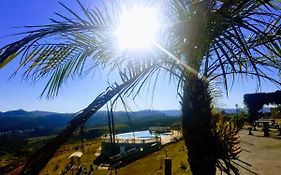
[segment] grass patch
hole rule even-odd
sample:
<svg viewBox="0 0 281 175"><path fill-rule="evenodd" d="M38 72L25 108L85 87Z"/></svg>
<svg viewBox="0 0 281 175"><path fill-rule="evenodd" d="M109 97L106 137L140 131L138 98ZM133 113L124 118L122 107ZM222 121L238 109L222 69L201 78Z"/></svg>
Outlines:
<svg viewBox="0 0 281 175"><path fill-rule="evenodd" d="M166 155L170 158L172 158L172 175L180 175L184 174L189 175L191 174L187 160L187 156L184 141L178 141L180 142L168 144L160 150L156 152L150 154L123 167L119 169L117 169L118 175L126 175L130 174L139 175L159 175L164 173L164 162ZM59 174L68 165L69 161L69 156L74 152L76 147L81 145L79 144L68 144L61 147L54 157L50 160L46 167L42 170L40 174L44 175L49 174ZM83 166L88 172L90 169L90 165L93 165L93 162L96 158L95 154L96 150L101 146L101 140L97 140L85 142L84 155L83 153L82 160ZM98 170L96 165L94 165L94 175L105 175L110 173L110 170Z"/></svg>

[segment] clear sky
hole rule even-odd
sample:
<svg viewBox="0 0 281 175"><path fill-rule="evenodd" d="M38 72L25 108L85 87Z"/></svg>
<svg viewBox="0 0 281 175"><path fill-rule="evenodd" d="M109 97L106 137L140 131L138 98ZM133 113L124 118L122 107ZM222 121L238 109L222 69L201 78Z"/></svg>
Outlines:
<svg viewBox="0 0 281 175"><path fill-rule="evenodd" d="M34 83L31 80L23 82L20 73L11 79L9 78L18 65L16 60L3 69L0 69L0 111L4 111L17 109L53 111L60 112L75 112L82 109L94 100L96 96L105 90L108 85L108 81L112 83L116 81L117 77L114 73L109 74L105 71L100 71L95 74L91 74L82 79L69 80L60 90L58 97L48 100L46 98L38 99L46 83L46 78ZM40 0L1 0L0 5L0 47L10 42L14 41L15 37L3 37L23 30L25 29L15 29L11 28L27 25L31 25L48 24L50 18L55 18L54 12L65 14L65 10L58 4L58 0L50 0L46 1ZM171 109L180 109L179 100L177 96L175 82L169 82L168 77L161 76L155 90L153 102L151 92L147 88L143 90L141 94L133 101L128 98L128 103L133 110L154 109L164 110ZM226 108L234 108L236 103L243 108L243 95L246 93L253 93L257 91L256 82L250 79L242 81L236 81L230 92L229 98L223 97L220 101L220 105ZM260 91L265 92L271 92L279 88L265 81ZM73 9L78 9L75 1L60 0L65 4ZM81 0L87 6L94 6L95 0ZM118 105L116 110L123 110L122 105Z"/></svg>

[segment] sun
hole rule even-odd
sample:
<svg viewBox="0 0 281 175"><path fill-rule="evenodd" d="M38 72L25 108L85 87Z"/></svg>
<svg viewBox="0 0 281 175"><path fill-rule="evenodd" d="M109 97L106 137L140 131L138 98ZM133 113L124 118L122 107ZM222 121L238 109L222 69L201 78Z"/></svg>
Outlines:
<svg viewBox="0 0 281 175"><path fill-rule="evenodd" d="M119 47L122 49L135 49L150 48L156 38L156 34L158 29L158 18L157 11L155 8L143 7L134 7L129 9L123 10L121 14L119 19L119 23L116 31L115 34L117 38Z"/></svg>

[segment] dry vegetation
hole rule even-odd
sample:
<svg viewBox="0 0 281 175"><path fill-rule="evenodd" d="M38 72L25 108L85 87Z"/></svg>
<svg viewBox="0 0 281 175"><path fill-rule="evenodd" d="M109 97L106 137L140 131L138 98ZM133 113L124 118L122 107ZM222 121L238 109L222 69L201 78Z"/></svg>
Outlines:
<svg viewBox="0 0 281 175"><path fill-rule="evenodd" d="M143 158L133 162L128 165L117 170L118 175L126 175L130 174L139 175L159 175L164 173L164 160L167 154L172 160L172 174L174 175L191 174L189 170L188 164L186 158L186 151L183 140L179 142L170 144L158 151L146 156ZM68 157L74 152L76 147L82 144L70 144L68 145L64 145L58 152L50 161L46 167L42 170L40 174L44 175L49 174L59 174L64 168L64 167L68 165L69 159ZM90 141L85 143L84 155L82 157L82 162L87 171L89 171L91 165L96 158L95 153L100 146L100 140ZM94 175L104 175L111 174L111 170L98 170L96 165L94 165Z"/></svg>

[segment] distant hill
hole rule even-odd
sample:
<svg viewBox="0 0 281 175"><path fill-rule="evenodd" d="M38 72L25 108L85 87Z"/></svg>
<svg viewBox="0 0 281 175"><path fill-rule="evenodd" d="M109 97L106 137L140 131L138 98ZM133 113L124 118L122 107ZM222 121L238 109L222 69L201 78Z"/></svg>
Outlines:
<svg viewBox="0 0 281 175"><path fill-rule="evenodd" d="M161 110L163 111L159 111L161 112L168 116L176 116L176 117L181 115L181 111L179 110Z"/></svg>
<svg viewBox="0 0 281 175"><path fill-rule="evenodd" d="M223 111L228 114L236 114L237 112L237 110L235 109L229 108L226 108L222 109L218 109L219 111ZM263 107L260 112L265 112L263 113L267 112L265 113L271 112L271 109L268 107ZM239 108L238 111L239 112L243 111L246 112L246 110L244 109Z"/></svg>
<svg viewBox="0 0 281 175"><path fill-rule="evenodd" d="M59 130L61 130L72 117L74 115L70 114L54 113L50 112L46 112L32 111L30 112L22 110L14 110L16 111L12 111L4 112L0 113L0 135L7 134L21 134L25 135L36 136L47 135L55 133Z"/></svg>
<svg viewBox="0 0 281 175"><path fill-rule="evenodd" d="M61 113L45 111L27 111L20 109L16 110L4 112L0 112L0 135L6 133L13 134L17 134L19 133L34 136L48 135L56 133L64 128L70 120L74 117L74 113ZM181 114L180 110L141 110L143 111L130 112L118 111L114 112L114 120L116 124L123 124L128 126L130 122L134 126L138 128L142 128L153 125L170 124L174 121L180 121L179 119ZM86 126L89 128L107 126L108 122L108 118L107 111L99 111L87 121ZM225 111L227 114L236 113L236 109L218 109L221 111ZM266 112L270 111L270 108L263 108L263 111ZM239 111L243 109L239 109Z"/></svg>
<svg viewBox="0 0 281 175"><path fill-rule="evenodd" d="M5 116L14 117L26 115L28 114L28 112L21 109L17 110L13 110L13 111L2 112L1 111L0 116Z"/></svg>
<svg viewBox="0 0 281 175"><path fill-rule="evenodd" d="M69 121L74 117L74 113L60 113L44 111L27 111L20 109L0 113L0 135L7 134L24 134L28 136L37 136L48 135L56 133L60 130L64 128ZM139 128L144 128L140 126L154 125L161 124L165 123L170 124L165 121L175 121L179 116L179 111L176 110L158 111L142 110L144 111L139 111L127 113L123 111L118 111L114 112L114 120L116 124L124 124L129 125L129 119L131 123ZM107 125L108 122L107 111L100 111L90 118L86 124L87 127L94 127Z"/></svg>
<svg viewBox="0 0 281 175"><path fill-rule="evenodd" d="M229 108L226 108L222 109L218 109L219 111L223 111L227 114L236 114L237 112L237 110L235 109ZM238 109L238 113L239 112L243 111L243 109Z"/></svg>

